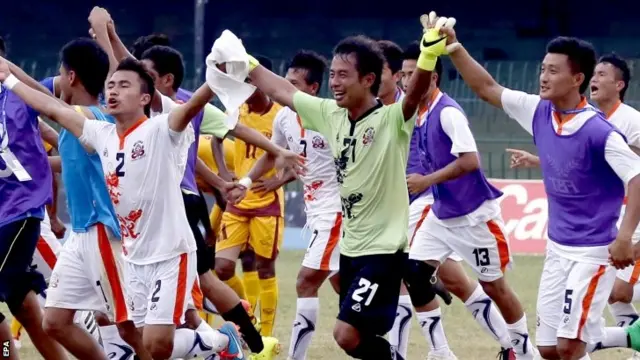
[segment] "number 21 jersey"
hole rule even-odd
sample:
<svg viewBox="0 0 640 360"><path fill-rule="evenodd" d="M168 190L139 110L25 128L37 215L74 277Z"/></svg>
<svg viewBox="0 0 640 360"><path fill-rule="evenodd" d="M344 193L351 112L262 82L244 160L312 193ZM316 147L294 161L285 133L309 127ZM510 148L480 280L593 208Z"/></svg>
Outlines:
<svg viewBox="0 0 640 360"><path fill-rule="evenodd" d="M103 122L86 120L80 141L89 145L99 154L106 179L107 189L114 206L120 224L124 259L134 264L143 265L163 261L196 250L196 245L187 220L180 185L185 169L189 147L195 137L191 124L181 133L170 130L168 122L168 113L150 118L143 117L123 135L119 137L115 125Z"/></svg>

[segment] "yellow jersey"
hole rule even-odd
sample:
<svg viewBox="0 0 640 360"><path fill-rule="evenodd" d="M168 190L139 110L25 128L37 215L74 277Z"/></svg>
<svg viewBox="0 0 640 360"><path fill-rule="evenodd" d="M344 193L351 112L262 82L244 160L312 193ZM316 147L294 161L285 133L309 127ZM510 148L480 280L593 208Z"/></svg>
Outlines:
<svg viewBox="0 0 640 360"><path fill-rule="evenodd" d="M262 115L249 112L247 104L245 104L240 108L239 123L256 130L266 137L270 139L272 135L272 129L275 116L282 107L282 106L274 102L270 110L266 113ZM266 152L254 145L246 143L240 139L236 139L234 157L236 177L240 179L246 176L253 167L257 161ZM284 190L281 188L273 192L259 195L250 190L247 193L246 197L238 204L234 206L241 210L252 210L264 208L274 204L277 196L281 214L283 213ZM276 174L275 169L273 169L263 176L268 179Z"/></svg>
<svg viewBox="0 0 640 360"><path fill-rule="evenodd" d="M199 137L198 156L207 166L214 173L218 174L219 170L211 149L211 143L212 135L200 135ZM223 147L225 159L225 162L229 171L234 172L234 153L235 149L233 140L226 137L223 141ZM210 186L203 181L199 176L196 176L196 181L199 188L205 192L211 192Z"/></svg>
<svg viewBox="0 0 640 360"><path fill-rule="evenodd" d="M45 150L47 154L53 149L53 146L51 145L47 142L43 140L42 139L44 146Z"/></svg>

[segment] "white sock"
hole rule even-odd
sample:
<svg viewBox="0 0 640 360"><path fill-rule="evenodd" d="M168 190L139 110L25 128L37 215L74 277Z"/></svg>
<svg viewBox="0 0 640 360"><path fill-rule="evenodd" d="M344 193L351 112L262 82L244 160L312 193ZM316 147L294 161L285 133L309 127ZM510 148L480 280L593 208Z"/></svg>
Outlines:
<svg viewBox="0 0 640 360"><path fill-rule="evenodd" d="M474 318L489 335L499 342L502 348L507 349L512 348L511 340L507 328L507 324L493 302L484 291L482 287L478 284L475 290L465 303L465 305L472 314Z"/></svg>
<svg viewBox="0 0 640 360"><path fill-rule="evenodd" d="M528 334L526 314L523 314L523 317L514 324L507 324L507 328L511 339L512 348L516 354L523 355L529 355L533 356L534 353L531 339Z"/></svg>
<svg viewBox="0 0 640 360"><path fill-rule="evenodd" d="M191 329L185 328L181 328L175 330L173 349L170 359L179 358L189 359L201 355L207 356L222 351L227 347L229 340L227 336L217 331L211 331L197 332Z"/></svg>
<svg viewBox="0 0 640 360"><path fill-rule="evenodd" d="M412 314L412 303L409 295L400 295L399 301L393 326L388 335L389 343L402 357L406 359L408 347Z"/></svg>
<svg viewBox="0 0 640 360"><path fill-rule="evenodd" d="M430 350L436 355L447 355L451 352L447 340L442 323L441 310L442 309L438 308L434 310L426 312L416 312L423 335L430 345Z"/></svg>
<svg viewBox="0 0 640 360"><path fill-rule="evenodd" d="M617 326L622 327L626 327L630 325L638 319L638 314L633 304L626 303L620 302L615 302L617 303L609 304L608 307L610 312L614 318Z"/></svg>
<svg viewBox="0 0 640 360"><path fill-rule="evenodd" d="M296 316L293 325L288 357L294 360L302 360L306 359L306 355L312 339L315 329L319 312L319 299L317 298L298 298L297 301Z"/></svg>
<svg viewBox="0 0 640 360"><path fill-rule="evenodd" d="M213 332L215 331L206 321L202 320L201 319L200 323L196 329L196 332Z"/></svg>
<svg viewBox="0 0 640 360"><path fill-rule="evenodd" d="M111 325L100 327L100 332L102 339L102 346L109 359L128 359L133 358L134 353L135 353L133 348L121 338L118 329L116 325Z"/></svg>
<svg viewBox="0 0 640 360"><path fill-rule="evenodd" d="M589 360L591 359L588 353L587 353L581 358L577 360Z"/></svg>
<svg viewBox="0 0 640 360"><path fill-rule="evenodd" d="M604 330L605 335L603 341L595 344L587 344L587 353L610 348L628 348L627 335L625 328L619 327L605 327Z"/></svg>

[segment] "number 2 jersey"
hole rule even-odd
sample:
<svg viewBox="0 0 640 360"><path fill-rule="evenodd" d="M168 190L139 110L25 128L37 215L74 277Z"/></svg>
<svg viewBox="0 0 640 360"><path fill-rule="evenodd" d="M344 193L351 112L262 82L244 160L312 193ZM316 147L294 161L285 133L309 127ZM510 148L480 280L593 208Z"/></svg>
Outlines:
<svg viewBox="0 0 640 360"><path fill-rule="evenodd" d="M91 146L99 154L106 179L107 188L120 223L124 260L137 265L151 264L173 258L196 250L195 241L187 220L180 186L185 170L189 147L194 139L194 132L191 124L182 132L175 132L169 128L167 113L149 118L143 117L120 137L114 124L96 121L85 121L81 141Z"/></svg>
<svg viewBox="0 0 640 360"><path fill-rule="evenodd" d="M305 175L300 176L304 186L304 198L307 215L341 212L339 185L336 178L336 172L333 157L327 140L319 132L303 129L299 115L286 106L278 112L273 123L273 129L272 142L281 147L289 149L304 156L306 160L307 171Z"/></svg>

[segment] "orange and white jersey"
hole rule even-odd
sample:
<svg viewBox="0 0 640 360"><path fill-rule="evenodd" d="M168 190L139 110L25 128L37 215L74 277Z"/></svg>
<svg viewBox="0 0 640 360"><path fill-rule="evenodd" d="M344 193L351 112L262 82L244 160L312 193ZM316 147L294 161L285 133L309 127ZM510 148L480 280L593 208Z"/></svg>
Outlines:
<svg viewBox="0 0 640 360"><path fill-rule="evenodd" d="M304 197L307 215L313 215L323 213L333 213L341 211L341 204L339 192L339 185L336 178L336 172L333 157L327 141L320 133L302 128L300 119L296 113L286 106L278 112L274 118L272 142L282 147L287 147L293 151L303 155L306 159L307 173L301 177L304 187Z"/></svg>
<svg viewBox="0 0 640 360"><path fill-rule="evenodd" d="M187 220L180 185L185 169L189 147L194 140L194 132L191 124L182 132L175 132L169 128L167 113L150 118L143 117L120 137L116 130L116 125L105 122L86 121L81 140L92 147L100 156L108 190L120 224L123 247L123 256L126 261L138 265L144 265L164 261L196 250L195 241Z"/></svg>
<svg viewBox="0 0 640 360"><path fill-rule="evenodd" d="M640 149L640 112L628 105L621 102L619 102L611 113L607 114L607 118L611 123L617 127L626 138L628 144L637 148Z"/></svg>

